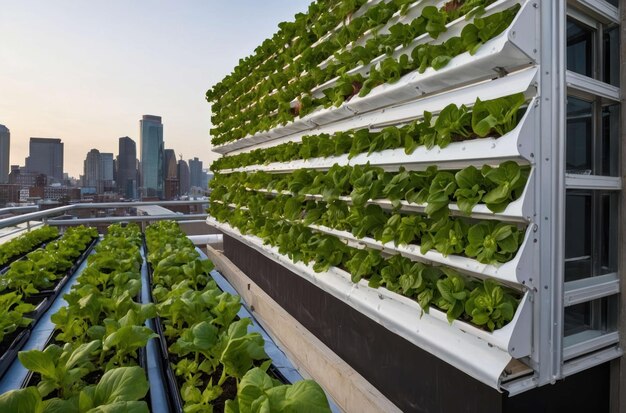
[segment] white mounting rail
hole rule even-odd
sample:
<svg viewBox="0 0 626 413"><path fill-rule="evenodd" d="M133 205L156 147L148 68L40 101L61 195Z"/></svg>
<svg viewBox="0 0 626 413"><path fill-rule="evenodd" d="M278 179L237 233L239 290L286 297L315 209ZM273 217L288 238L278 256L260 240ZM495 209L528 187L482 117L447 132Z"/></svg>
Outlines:
<svg viewBox="0 0 626 413"><path fill-rule="evenodd" d="M233 149L232 154L236 154L256 149L271 147L287 142L300 142L303 136L317 135L322 133L331 134L335 132L365 128L376 129L390 125L406 123L423 116L424 111L436 114L452 102L459 105L473 106L477 98L484 101L523 92L528 99L535 97L537 92L536 88L538 72L538 68L534 67L515 72L504 77L494 79L463 87L444 93L428 96L421 99L396 105L359 115L310 130L296 133L282 137L262 139L247 148Z"/></svg>
<svg viewBox="0 0 626 413"><path fill-rule="evenodd" d="M534 2L527 0L508 29L498 36L484 44L473 56L466 52L452 59L447 66L438 71L429 68L422 75L416 71L409 73L396 83L380 85L363 98L356 97L336 108L320 109L289 124L237 140L237 141L214 147L214 152L225 153L303 131L309 131L317 127L348 118L358 114L372 111L425 97L427 95L449 90L473 83L487 80L529 66L538 61L536 31L538 11L534 6Z"/></svg>
<svg viewBox="0 0 626 413"><path fill-rule="evenodd" d="M532 247L534 234L531 228L527 229L522 243L515 257L509 262L497 265L480 263L475 259L458 255L450 255L446 256L433 249L423 254L419 251L421 246L413 244L396 246L394 242L383 243L370 237L357 238L349 232L316 225L309 225L310 228L316 231L335 236L354 248L361 248L365 247L377 250L393 255L399 254L409 259L429 264L438 264L457 269L464 273L480 278L493 278L518 287L527 282L532 276Z"/></svg>
<svg viewBox="0 0 626 413"><path fill-rule="evenodd" d="M469 21L465 19L464 15L446 25L447 30L434 39L427 32L416 38L406 47L402 45L396 47L391 56L395 59L399 59L401 55L405 54L409 57L413 49L420 44L441 44L453 37L460 37L462 31L465 26L473 20ZM522 4L526 0L500 0L486 7L485 13L482 17L488 16L505 10L517 4ZM347 72L349 74L361 74L365 76L369 75L371 68L379 66L382 61L386 59L390 55L384 54L374 59L369 63L352 69ZM323 97L323 90L333 87L339 79L339 76L311 90L314 97ZM418 17L423 9L428 4L422 4L412 8L410 12L412 15L408 21ZM318 66L323 68L332 62L335 58L332 56ZM436 8L441 8L446 1L437 4ZM357 44L364 44L367 39L364 39Z"/></svg>
<svg viewBox="0 0 626 413"><path fill-rule="evenodd" d="M530 103L524 115L514 130L499 138L482 138L450 143L446 148L434 147L428 150L425 146L418 147L412 154L407 155L403 148L385 150L371 154L363 153L350 159L348 154L324 158L317 158L278 163L272 163L265 165L253 165L239 168L223 169L220 173L263 171L273 173L286 173L301 169L329 170L333 165L362 165L368 163L373 166L377 166L389 171L396 171L401 167L410 170L424 170L433 165L437 165L439 169L444 170L461 169L470 165L480 167L486 164L491 165L496 165L508 160L513 160L521 164L534 164L533 146L536 130L539 100L535 97Z"/></svg>
<svg viewBox="0 0 626 413"><path fill-rule="evenodd" d="M510 203L504 211L495 213L488 209L485 204L478 204L473 207L472 212L469 216L460 211L459 207L455 202L448 205L451 215L463 217L469 217L477 219L485 219L509 222L528 223L533 221L533 207L534 199L532 187L534 189L534 170L531 170L526 186L520 198ZM400 211L405 212L409 212L424 213L428 203L417 204L402 200L400 203ZM392 202L386 199L369 199L366 204L371 204L378 205L385 210L390 211L394 209ZM255 189L245 188L250 191L275 195L281 194L282 195L295 196L292 192L261 189ZM309 200L324 201L323 195L312 194L306 194L305 198ZM352 199L348 196L340 196L338 199L352 206Z"/></svg>
<svg viewBox="0 0 626 413"><path fill-rule="evenodd" d="M430 308L429 313L424 313L415 300L400 295L383 288L370 288L365 280L353 284L349 274L335 267L324 273L315 273L310 265L294 263L287 257L279 253L277 248L265 245L259 237L244 235L229 225L220 223L209 216L207 223L249 246L325 291L349 305L391 331L493 388L499 390L504 370L512 358L521 358L530 354L532 336L531 332L532 312L530 292L526 292L522 297L513 320L503 328L490 332L478 328L468 323L458 320L448 323L446 314L434 308Z"/></svg>

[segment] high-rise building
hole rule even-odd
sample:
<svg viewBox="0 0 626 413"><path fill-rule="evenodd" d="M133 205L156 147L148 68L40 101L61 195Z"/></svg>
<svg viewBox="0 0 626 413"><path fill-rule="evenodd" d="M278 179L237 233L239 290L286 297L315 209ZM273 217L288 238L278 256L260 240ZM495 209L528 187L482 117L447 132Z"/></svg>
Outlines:
<svg viewBox="0 0 626 413"><path fill-rule="evenodd" d="M164 168L163 175L165 179L170 178L178 178L177 164L176 160L176 156L174 150L170 149L166 149L164 152Z"/></svg>
<svg viewBox="0 0 626 413"><path fill-rule="evenodd" d="M96 192L101 192L102 161L100 152L96 149L91 149L88 153L84 162L83 187L96 188Z"/></svg>
<svg viewBox="0 0 626 413"><path fill-rule="evenodd" d="M187 162L182 159L178 161L179 190L179 195L187 195L190 191L190 171Z"/></svg>
<svg viewBox="0 0 626 413"><path fill-rule="evenodd" d="M0 184L7 183L9 178L10 156L10 132L8 128L4 125L0 125Z"/></svg>
<svg viewBox="0 0 626 413"><path fill-rule="evenodd" d="M110 192L114 190L114 166L113 153L101 153L101 174L102 188L104 192Z"/></svg>
<svg viewBox="0 0 626 413"><path fill-rule="evenodd" d="M174 150L170 149L166 149L164 152L163 177L164 175L164 198L168 200L175 199L179 195L180 189L180 184L178 174L178 169Z"/></svg>
<svg viewBox="0 0 626 413"><path fill-rule="evenodd" d="M163 169L163 125L159 116L144 115L140 121L141 170L142 182L142 196L162 198L164 186Z"/></svg>
<svg viewBox="0 0 626 413"><path fill-rule="evenodd" d="M29 155L26 159L26 171L30 173L38 173L47 175L51 179L61 182L63 181L64 153L64 145L59 138L42 138L30 137Z"/></svg>
<svg viewBox="0 0 626 413"><path fill-rule="evenodd" d="M113 181L114 177L113 160L113 153L101 153L101 164L102 170L101 175L101 179L105 181Z"/></svg>
<svg viewBox="0 0 626 413"><path fill-rule="evenodd" d="M189 160L190 180L190 187L202 187L202 177L203 163L196 157Z"/></svg>
<svg viewBox="0 0 626 413"><path fill-rule="evenodd" d="M137 198L137 185L138 181L137 160L136 144L130 137L121 137L119 140L119 154L117 160L117 175L116 180L118 188L118 192L126 198L131 199Z"/></svg>

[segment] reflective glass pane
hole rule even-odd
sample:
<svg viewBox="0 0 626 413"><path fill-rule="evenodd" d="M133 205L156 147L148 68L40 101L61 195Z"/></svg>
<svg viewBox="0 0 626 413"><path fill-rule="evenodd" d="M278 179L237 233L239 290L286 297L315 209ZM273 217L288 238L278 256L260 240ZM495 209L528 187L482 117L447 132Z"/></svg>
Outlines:
<svg viewBox="0 0 626 413"><path fill-rule="evenodd" d="M566 168L568 173L588 174L592 174L592 153L593 121L592 116L593 104L583 100L568 96L567 101L567 145Z"/></svg>
<svg viewBox="0 0 626 413"><path fill-rule="evenodd" d="M600 146L598 153L598 160L600 163L596 169L595 173L607 176L618 176L619 172L619 156L620 150L619 146L620 138L620 104L605 106L602 109L602 134Z"/></svg>
<svg viewBox="0 0 626 413"><path fill-rule="evenodd" d="M611 296L576 305L567 307L564 312L564 337L590 330L606 333L616 330L617 308L618 301L616 296Z"/></svg>
<svg viewBox="0 0 626 413"><path fill-rule="evenodd" d="M564 315L564 335L565 337L591 329L591 303L582 303L574 306L566 307Z"/></svg>
<svg viewBox="0 0 626 413"><path fill-rule="evenodd" d="M605 30L603 34L603 62L604 66L603 71L604 71L602 80L615 86L619 86L620 56L619 31L619 26L615 26Z"/></svg>
<svg viewBox="0 0 626 413"><path fill-rule="evenodd" d="M602 275L612 273L617 271L618 228L618 197L616 193L607 193L600 194L599 205L600 212L599 235L599 243L598 247L599 251L598 275Z"/></svg>
<svg viewBox="0 0 626 413"><path fill-rule="evenodd" d="M565 282L571 281L592 276L591 232L592 224L591 220L592 214L592 198L590 192L572 191L568 191L566 198L566 217L565 240Z"/></svg>
<svg viewBox="0 0 626 413"><path fill-rule="evenodd" d="M592 51L593 33L591 29L572 19L567 19L567 69L590 77L593 76L593 56Z"/></svg>

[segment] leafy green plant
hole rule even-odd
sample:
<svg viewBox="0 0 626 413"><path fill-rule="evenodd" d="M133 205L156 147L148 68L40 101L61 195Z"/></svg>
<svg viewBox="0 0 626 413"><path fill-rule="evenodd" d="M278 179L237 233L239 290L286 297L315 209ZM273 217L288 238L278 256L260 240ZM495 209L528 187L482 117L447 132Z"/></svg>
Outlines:
<svg viewBox="0 0 626 413"><path fill-rule="evenodd" d="M437 173L433 179L430 186L428 196L426 200L427 204L425 211L428 216L438 219L444 218L448 216L449 212L448 206L457 188L455 177L451 172L443 171Z"/></svg>
<svg viewBox="0 0 626 413"><path fill-rule="evenodd" d="M466 249L466 254L471 257L476 257L479 262L491 264L497 263L506 262L512 259L517 251L522 241L522 237L523 233L514 226L509 224L490 221L483 221L471 227L468 232L467 238L469 244Z"/></svg>
<svg viewBox="0 0 626 413"><path fill-rule="evenodd" d="M24 233L18 237L11 240L0 245L0 268L15 258L32 250L37 246L43 243L58 237L59 233L57 227L44 226L44 227Z"/></svg>
<svg viewBox="0 0 626 413"><path fill-rule="evenodd" d="M502 327L513 319L516 305L516 301L510 293L491 279L486 279L483 283L477 286L470 294L465 304L465 312L472 317L471 321L475 324L481 326L486 326L489 331Z"/></svg>
<svg viewBox="0 0 626 413"><path fill-rule="evenodd" d="M383 261L380 252L372 250L356 250L352 256L352 258L346 262L345 266L352 275L352 282L357 283L364 277L369 278L377 273L379 264Z"/></svg>
<svg viewBox="0 0 626 413"><path fill-rule="evenodd" d="M521 106L525 103L526 99L522 93L512 95L495 100L485 101L477 99L472 109L471 118L472 129L478 136L483 137L487 136L492 133L502 136L514 129L517 124Z"/></svg>
<svg viewBox="0 0 626 413"><path fill-rule="evenodd" d="M32 319L25 317L24 315L34 310L34 306L30 304L22 302L22 296L15 292L0 295L0 343L4 340L5 336L12 333L22 327L26 327L32 323Z"/></svg>
<svg viewBox="0 0 626 413"><path fill-rule="evenodd" d="M468 166L455 174L455 179L458 187L454 194L459 210L468 215L472 212L473 208L482 200L483 196L486 192L487 185L485 179L479 170L473 166Z"/></svg>
<svg viewBox="0 0 626 413"><path fill-rule="evenodd" d="M520 196L528 177L528 171L523 170L518 164L512 161L506 161L497 168L492 168L484 165L482 173L486 179L497 186L489 191L483 196L482 200L491 211L496 212L500 212L504 210L509 203Z"/></svg>
<svg viewBox="0 0 626 413"><path fill-rule="evenodd" d="M97 231L92 228L79 227L69 228L60 239L46 245L44 249L36 250L30 253L22 260L13 262L6 273L0 279L0 291L8 290L17 292L26 297L38 293L40 289L52 287L57 279L61 279L72 265L72 261L80 255L97 235Z"/></svg>
<svg viewBox="0 0 626 413"><path fill-rule="evenodd" d="M289 385L283 385L273 379L261 368L253 368L246 373L239 383L236 400L226 401L225 413L248 413L264 411L304 411L312 413L320 413L331 412L324 392L318 384L311 380L305 380Z"/></svg>
<svg viewBox="0 0 626 413"><path fill-rule="evenodd" d="M452 104L445 107L439 114L434 124L434 128L437 133L437 143L441 148L445 148L452 140L458 137L467 138L471 136L471 123L472 115L466 106L462 105L458 107Z"/></svg>
<svg viewBox="0 0 626 413"><path fill-rule="evenodd" d="M102 352L100 358L100 362L105 365L105 372L116 367L127 366L133 366L133 360L137 360L137 351L141 348L145 347L150 339L158 337L151 329L141 324L145 322L146 318L139 316L134 310L129 310L127 314L118 320L112 319L105 319L102 340ZM153 305L150 305L152 318L156 314L156 310Z"/></svg>
<svg viewBox="0 0 626 413"><path fill-rule="evenodd" d="M102 342L95 340L75 347L68 343L63 348L57 345L49 345L44 351L36 350L22 351L17 356L24 367L41 375L41 380L36 387L43 398L56 390L61 398L68 398L77 393L84 384L83 378L95 368L89 357L101 348Z"/></svg>
<svg viewBox="0 0 626 413"><path fill-rule="evenodd" d="M440 295L438 299L434 302L436 306L447 312L447 318L450 323L461 316L464 310L464 305L470 292L466 288L464 278L457 274L452 269L441 269L446 273L446 277L437 281L437 289Z"/></svg>
<svg viewBox="0 0 626 413"><path fill-rule="evenodd" d="M116 412L149 413L146 401L139 401L148 393L148 384L143 369L136 367L122 367L111 370L104 374L97 384L85 387L79 394L70 399L53 398L44 400L37 387L29 387L22 389L10 391L0 395L0 410L4 412L27 413L61 412L68 413L112 413Z"/></svg>

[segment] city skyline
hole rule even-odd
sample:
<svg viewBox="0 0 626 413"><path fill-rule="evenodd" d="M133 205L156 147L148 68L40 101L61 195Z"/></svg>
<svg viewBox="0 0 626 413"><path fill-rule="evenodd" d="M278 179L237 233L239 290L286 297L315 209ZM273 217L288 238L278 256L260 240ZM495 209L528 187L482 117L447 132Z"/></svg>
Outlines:
<svg viewBox="0 0 626 413"><path fill-rule="evenodd" d="M90 4L65 0L50 2L41 0L4 3L0 15L0 85L3 97L0 101L0 123L11 130L10 164L23 165L28 152L29 138L41 136L59 137L65 144L65 172L76 178L82 173L84 155L95 146L104 153L116 152L119 136L129 136L138 143L137 118L146 113L159 114L164 120L167 145L190 160L197 156L207 167L218 156L211 152L209 132L210 126L210 107L204 96L205 91L233 70L241 57L248 55L265 39L274 33L279 22L293 19L296 13L306 10L309 0L265 1L242 0L238 3L190 1L183 4L164 2L155 3L114 1ZM229 23L238 20L247 21L246 25L240 26Z"/></svg>

